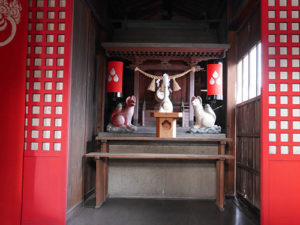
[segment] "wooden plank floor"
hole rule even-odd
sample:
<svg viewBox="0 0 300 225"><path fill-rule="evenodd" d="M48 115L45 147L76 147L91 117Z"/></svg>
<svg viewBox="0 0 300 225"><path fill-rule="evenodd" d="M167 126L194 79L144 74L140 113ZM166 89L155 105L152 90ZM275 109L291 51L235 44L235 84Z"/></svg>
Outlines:
<svg viewBox="0 0 300 225"><path fill-rule="evenodd" d="M248 210L244 209L240 206L237 206L236 201L232 199L226 200L225 210L223 212L219 211L214 200L165 200L143 199L108 199L102 207L98 209L90 208L80 208L77 213L70 218L67 222L67 225L259 225L259 221L258 217Z"/></svg>

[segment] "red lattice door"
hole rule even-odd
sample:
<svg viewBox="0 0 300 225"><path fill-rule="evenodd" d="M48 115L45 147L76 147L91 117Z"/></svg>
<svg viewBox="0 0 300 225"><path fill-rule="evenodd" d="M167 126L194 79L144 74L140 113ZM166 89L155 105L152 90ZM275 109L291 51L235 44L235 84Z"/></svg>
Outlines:
<svg viewBox="0 0 300 225"><path fill-rule="evenodd" d="M72 24L72 0L29 0L28 45L26 87L25 145L24 156L23 206L22 215L22 224L65 224L67 189L67 167L69 96L70 72L71 32Z"/></svg>
<svg viewBox="0 0 300 225"><path fill-rule="evenodd" d="M299 211L300 195L300 72L299 67L300 63L299 50L299 0L262 0L262 33L263 65L262 109L262 139L261 196L261 225L296 225L300 224L300 215Z"/></svg>

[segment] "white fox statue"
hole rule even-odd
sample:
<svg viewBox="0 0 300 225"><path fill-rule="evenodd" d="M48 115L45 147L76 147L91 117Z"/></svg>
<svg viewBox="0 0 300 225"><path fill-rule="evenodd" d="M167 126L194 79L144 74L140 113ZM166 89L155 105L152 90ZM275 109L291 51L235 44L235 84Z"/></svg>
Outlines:
<svg viewBox="0 0 300 225"><path fill-rule="evenodd" d="M196 122L194 126L192 127L197 129L200 128L209 128L214 126L216 120L216 116L209 104L206 104L204 109L203 107L202 100L200 96L195 97L194 95L191 100L194 109L194 113L196 118Z"/></svg>

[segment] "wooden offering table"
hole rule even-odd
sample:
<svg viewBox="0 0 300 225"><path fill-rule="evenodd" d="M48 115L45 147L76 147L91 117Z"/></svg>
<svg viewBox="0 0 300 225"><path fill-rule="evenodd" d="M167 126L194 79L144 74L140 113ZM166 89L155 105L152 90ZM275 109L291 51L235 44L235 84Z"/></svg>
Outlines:
<svg viewBox="0 0 300 225"><path fill-rule="evenodd" d="M214 138L188 137L166 138L159 138L152 136L139 136L129 136L124 134L124 136L117 136L107 133L100 133L96 139L101 143L101 152L90 152L84 156L96 159L96 208L101 206L107 197L108 195L108 159L133 159L137 160L142 159L152 160L156 159L173 160L192 160L196 161L200 160L211 161L215 161L216 169L216 202L221 211L224 209L224 161L234 159L234 156L225 154L225 149L226 143L230 142L231 138ZM199 143L199 146L205 144L214 143L218 145L218 154L187 154L181 153L177 154L155 153L123 153L121 152L109 153L109 145L121 143L126 144L134 143L135 144L153 144L162 143L166 144L171 142L181 144Z"/></svg>
<svg viewBox="0 0 300 225"><path fill-rule="evenodd" d="M180 112L163 113L161 112L152 112L151 115L152 116L156 118L156 137L165 138L175 138L176 136L176 119L178 118L182 118L182 113Z"/></svg>

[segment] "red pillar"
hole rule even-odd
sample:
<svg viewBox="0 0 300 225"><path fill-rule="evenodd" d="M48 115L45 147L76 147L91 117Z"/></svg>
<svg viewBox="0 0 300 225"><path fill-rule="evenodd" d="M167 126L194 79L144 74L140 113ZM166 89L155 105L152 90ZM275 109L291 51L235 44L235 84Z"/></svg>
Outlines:
<svg viewBox="0 0 300 225"><path fill-rule="evenodd" d="M13 225L20 224L21 218L22 181L23 153L24 136L25 94L26 59L27 43L26 45L27 33L27 1L17 1L17 5L5 5L2 1L0 5L7 13L1 14L0 25L1 29L0 34L0 100L1 103L0 118L1 123L0 128L0 141L1 145L0 152L0 219L0 224Z"/></svg>
<svg viewBox="0 0 300 225"><path fill-rule="evenodd" d="M299 24L300 20L299 17L300 0L262 0L261 20L262 22L262 50L263 56L262 109L262 132L261 165L261 225L280 225L284 224L293 225L298 225L300 220L299 206L300 198L300 89L300 74L299 66L300 62L299 49Z"/></svg>
<svg viewBox="0 0 300 225"><path fill-rule="evenodd" d="M22 211L22 224L65 224L66 217L67 183L68 130L69 124L69 98L71 43L72 19L72 0L33 0L29 2L29 23L27 64L26 87L25 145L24 158L23 204Z"/></svg>

